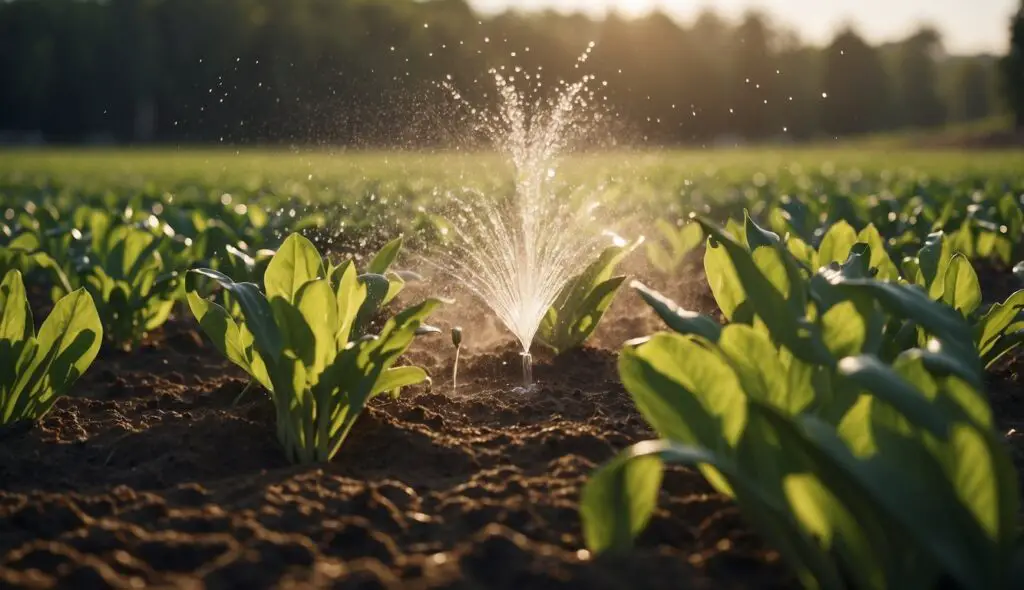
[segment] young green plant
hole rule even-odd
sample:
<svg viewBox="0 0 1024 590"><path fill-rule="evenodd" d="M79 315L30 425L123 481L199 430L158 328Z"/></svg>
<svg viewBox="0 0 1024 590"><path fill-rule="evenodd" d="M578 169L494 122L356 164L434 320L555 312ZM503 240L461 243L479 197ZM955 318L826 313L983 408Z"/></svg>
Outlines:
<svg viewBox="0 0 1024 590"><path fill-rule="evenodd" d="M356 323L368 299L372 282L387 281L382 275L369 274L358 276L351 261L335 267L325 263L313 244L301 235L290 235L269 263L264 279L265 294L253 283L237 283L217 271L201 269L189 273L215 280L238 300L243 316L237 322L220 306L199 296L195 291L188 292L188 304L204 332L223 355L247 372L269 392L277 414L277 436L291 462L304 463L328 461L338 452L366 404L377 395L428 380L422 367L394 365L411 343L423 322L440 301L432 298L401 311L385 323L378 334L356 334Z"/></svg>
<svg viewBox="0 0 1024 590"><path fill-rule="evenodd" d="M700 221L711 239L706 260L713 291L731 322L723 327L706 317L683 310L657 293L641 287L641 293L673 331L628 343L619 358L621 380L661 440L636 444L596 472L584 489L581 510L587 544L593 551L624 551L652 517L666 461L696 466L714 488L736 500L742 513L791 565L806 588L931 588L945 579L967 589L1017 588L1011 564L1021 557L1016 526L1018 497L1016 474L970 362L978 353L961 344L971 341L969 324L948 303L929 300L919 288L866 278L871 249L864 243L850 249L848 261L806 279L776 236L747 220L744 244L707 221ZM883 333L882 311L911 319L932 336L925 349L902 349L889 364L876 356Z"/></svg>
<svg viewBox="0 0 1024 590"><path fill-rule="evenodd" d="M25 420L38 420L46 414L56 401L88 368L95 358L101 345L103 330L96 308L89 294L83 289L76 290L58 301L36 333L21 274L17 269L7 272L0 286L0 425Z"/></svg>
<svg viewBox="0 0 1024 590"><path fill-rule="evenodd" d="M632 243L615 244L604 249L598 258L581 273L567 283L545 315L537 333L537 340L559 354L580 346L596 329L604 314L613 301L619 288L626 276L611 276L620 262L643 242L642 238Z"/></svg>
<svg viewBox="0 0 1024 590"><path fill-rule="evenodd" d="M455 354L453 368L452 382L453 392L457 390L457 384L458 366L463 335L462 328L457 326L451 329L451 339L455 349Z"/></svg>
<svg viewBox="0 0 1024 590"><path fill-rule="evenodd" d="M153 330L164 324L172 311L180 286L178 273L166 267L160 252L161 239L149 232L129 225L119 225L105 233L102 240L97 239L94 248L83 262L82 270L86 287L96 301L98 310L107 330L108 339L125 348L133 348L146 332Z"/></svg>

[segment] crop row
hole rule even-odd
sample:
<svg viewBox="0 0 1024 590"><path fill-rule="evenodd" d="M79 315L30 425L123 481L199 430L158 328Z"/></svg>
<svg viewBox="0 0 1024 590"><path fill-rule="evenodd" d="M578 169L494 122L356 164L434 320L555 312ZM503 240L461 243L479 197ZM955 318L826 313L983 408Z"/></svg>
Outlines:
<svg viewBox="0 0 1024 590"><path fill-rule="evenodd" d="M1011 588L1021 584L1018 479L985 395L985 371L1024 342L1024 290L985 305L972 261L988 260L1008 266L1021 257L1023 215L1020 198L1006 185L971 190L893 183L889 195L813 198L756 191L712 204L694 198L678 211L681 223L661 222L645 253L654 267L669 275L703 246L704 272L726 324L681 308L638 282L633 287L665 322L669 330L625 345L619 357L620 379L660 439L633 446L592 475L580 503L586 542L594 552L625 551L655 510L664 462L693 464L716 490L733 498L752 525L778 549L807 588ZM103 340L130 347L165 321L177 302L188 308L216 349L266 390L275 408L277 436L290 461L327 461L338 451L369 399L428 379L422 368L395 365L415 337L437 332L425 323L440 300L430 299L381 317L411 275L391 270L403 241L391 239L371 259L336 258L300 235L340 223L322 214L266 215L261 206L224 198L169 204L165 198L139 197L129 205L105 195L79 202L57 196L19 202L4 212L0 253L0 423L41 417L91 364ZM632 247L611 247L564 289L539 332L543 343L560 352L584 343L625 279L613 272ZM37 331L29 304L33 286L48 290L53 309ZM436 222L414 207L397 229L413 232ZM370 222L375 204L350 215Z"/></svg>

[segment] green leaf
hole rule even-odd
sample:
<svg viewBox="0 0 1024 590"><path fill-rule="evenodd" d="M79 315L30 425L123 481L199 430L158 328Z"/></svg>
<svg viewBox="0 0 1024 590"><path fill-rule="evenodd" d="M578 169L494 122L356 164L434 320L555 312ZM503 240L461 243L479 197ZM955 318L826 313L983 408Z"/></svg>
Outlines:
<svg viewBox="0 0 1024 590"><path fill-rule="evenodd" d="M274 313L269 302L260 292L257 286L251 283L236 283L225 275L211 269L195 269L188 272L210 278L216 281L233 296L241 308L246 324L247 329L252 333L255 346L267 364L275 364L281 355L283 338L274 318Z"/></svg>
<svg viewBox="0 0 1024 590"><path fill-rule="evenodd" d="M814 471L843 504L852 510L855 518L863 522L881 522L889 532L887 536L903 537L912 541L911 555L917 550L928 556L934 565L949 573L966 588L990 588L991 576L998 574L976 558L977 552L988 550L976 543L981 540L960 526L962 522L955 514L963 512L963 507L950 503L949 488L935 488L942 483L932 480L920 480L909 476L899 463L913 459L925 465L931 461L923 449L909 442L903 443L902 454L895 458L896 448L862 459L856 458L837 435L834 427L811 416L799 416L795 423L764 406L751 408L772 422L782 440L782 445L800 451L813 462Z"/></svg>
<svg viewBox="0 0 1024 590"><path fill-rule="evenodd" d="M838 369L839 374L859 387L869 392L901 413L907 420L931 433L939 439L944 439L949 435L950 421L915 388L908 383L897 373L873 356L863 355L844 358L839 362Z"/></svg>
<svg viewBox="0 0 1024 590"><path fill-rule="evenodd" d="M864 279L847 279L837 275L829 276L830 282L838 288L852 294L865 293L878 301L889 313L898 318L911 319L942 341L943 345L970 367L978 364L978 357L973 345L973 337L970 327L961 315L945 304L933 301L919 288L905 284L887 283Z"/></svg>
<svg viewBox="0 0 1024 590"><path fill-rule="evenodd" d="M648 441L629 448L593 474L583 489L580 508L585 543L590 550L597 553L621 551L630 547L633 539L646 527L656 507L658 494L662 479L663 465L658 455L667 445L655 445L656 441ZM694 453L703 458L703 454L698 451Z"/></svg>
<svg viewBox="0 0 1024 590"><path fill-rule="evenodd" d="M852 246L858 241L856 231L844 220L840 220L831 225L825 234L818 249L818 262L822 267L834 262L844 262L848 257Z"/></svg>
<svg viewBox="0 0 1024 590"><path fill-rule="evenodd" d="M943 301L966 317L970 316L975 311L982 301L982 294L978 278L970 262L961 254L955 254L950 261L946 269L944 290L942 296Z"/></svg>
<svg viewBox="0 0 1024 590"><path fill-rule="evenodd" d="M739 279L732 261L725 248L709 237L705 252L704 261L705 274L710 288L718 306L727 320L732 321L735 311L746 300L747 296Z"/></svg>
<svg viewBox="0 0 1024 590"><path fill-rule="evenodd" d="M37 419L46 414L58 397L65 394L67 390L91 364L100 349L103 333L102 324L91 296L82 288L59 300L40 328L33 347L34 354L30 363L19 365L20 374L13 389L14 395L7 403L1 422L6 422L19 417Z"/></svg>
<svg viewBox="0 0 1024 590"><path fill-rule="evenodd" d="M34 335L34 329L31 312L21 274L18 270L11 270L6 273L0 286L0 339L15 342L26 340Z"/></svg>
<svg viewBox="0 0 1024 590"><path fill-rule="evenodd" d="M613 277L612 273L619 262L642 243L642 239L630 244L609 246L602 251L598 258L565 285L545 315L537 333L537 339L559 354L582 345L597 327L605 312L612 302L625 276Z"/></svg>
<svg viewBox="0 0 1024 590"><path fill-rule="evenodd" d="M777 243L782 243L778 234L762 228L751 219L747 210L745 208L744 213L744 231L748 248L753 252L762 246L771 246Z"/></svg>
<svg viewBox="0 0 1024 590"><path fill-rule="evenodd" d="M723 329L717 344L728 360L740 381L745 395L750 398L757 399L773 405L788 412L797 413L805 409L813 399L790 394L787 369L782 363L777 350L763 333L743 324L730 324Z"/></svg>
<svg viewBox="0 0 1024 590"><path fill-rule="evenodd" d="M868 335L868 319L864 317L853 301L846 300L838 303L830 307L821 317L822 335L823 341L835 359L859 354L863 351Z"/></svg>
<svg viewBox="0 0 1024 590"><path fill-rule="evenodd" d="M338 329L338 311L335 295L327 279L318 279L307 283L296 293L297 308L312 332L314 351L313 363L306 367L308 373L317 377L333 360L336 354L336 337Z"/></svg>
<svg viewBox="0 0 1024 590"><path fill-rule="evenodd" d="M371 397L386 392L396 391L404 387L415 385L429 380L429 376L422 368L413 366L402 366L388 369L384 371L376 383L371 393Z"/></svg>
<svg viewBox="0 0 1024 590"><path fill-rule="evenodd" d="M648 262L658 271L665 274L672 273L676 268L675 262L669 253L659 242L651 241L646 244L646 251Z"/></svg>
<svg viewBox="0 0 1024 590"><path fill-rule="evenodd" d="M950 244L944 237L943 232L939 231L928 235L924 245L918 253L918 258L922 280L918 283L926 287L929 297L936 300L942 297L945 285L946 268L952 255Z"/></svg>
<svg viewBox="0 0 1024 590"><path fill-rule="evenodd" d="M791 235L786 242L786 248L794 257L797 260L811 270L819 268L817 252L814 249L801 239Z"/></svg>
<svg viewBox="0 0 1024 590"><path fill-rule="evenodd" d="M336 298L338 321L336 340L339 348L343 348L346 343L350 340L353 327L356 323L359 312L367 296L367 287L363 282L359 281L355 267L350 260L338 268L338 277L336 281Z"/></svg>
<svg viewBox="0 0 1024 590"><path fill-rule="evenodd" d="M709 252L719 249L724 250L731 261L744 291L749 294L748 303L768 328L773 340L785 346L797 356L812 363L830 365L834 363L814 326L787 301L786 294L780 292L770 279L762 273L749 252L714 225L702 219L698 219L706 232L718 242L718 246L708 245ZM781 270L787 283L789 274L783 262ZM804 285L790 287L803 290Z"/></svg>
<svg viewBox="0 0 1024 590"><path fill-rule="evenodd" d="M390 289L390 283L385 275L373 274L358 275L358 282L365 287L366 292L352 328L356 334L363 334L368 328L369 324L374 318L384 303Z"/></svg>
<svg viewBox="0 0 1024 590"><path fill-rule="evenodd" d="M187 295L187 302L190 309L203 331L218 350L229 360L255 377L252 370L250 356L247 350L252 345L251 334L245 333L248 338L244 338L242 330L223 307L202 298L194 291L190 291ZM263 385L270 388L270 384L260 379Z"/></svg>
<svg viewBox="0 0 1024 590"><path fill-rule="evenodd" d="M711 318L698 313L685 310L681 308L673 301L635 280L629 284L657 314L671 330L681 334L695 334L703 337L711 342L717 342L722 330L721 326Z"/></svg>
<svg viewBox="0 0 1024 590"><path fill-rule="evenodd" d="M382 306L386 305L396 298L399 293L405 288L405 280L397 273L389 270L385 275L389 283L388 290L380 305Z"/></svg>
<svg viewBox="0 0 1024 590"><path fill-rule="evenodd" d="M403 238L399 237L390 241L382 247L369 263L365 271L366 273L380 275L384 275L397 258L403 243Z"/></svg>
<svg viewBox="0 0 1024 590"><path fill-rule="evenodd" d="M625 450L614 459L594 473L584 488L580 504L584 538L588 548L596 553L622 551L631 547L633 539L648 523L655 508L665 462L679 463L718 473L735 489L743 512L793 566L804 587L838 590L844 587L834 565L813 539L803 533L791 517L784 512L757 483L751 480L727 458L708 449L661 440L641 442Z"/></svg>
<svg viewBox="0 0 1024 590"><path fill-rule="evenodd" d="M975 327L975 340L979 353L986 358L991 358L993 350L997 346L997 342L1003 337L1024 329L1024 290L1019 290L1008 297L1004 302L993 304L981 318Z"/></svg>
<svg viewBox="0 0 1024 590"><path fill-rule="evenodd" d="M733 447L740 438L746 418L746 402L737 375L721 357L691 338L669 333L658 333L639 346L623 348L618 365L622 383L632 396L641 414L663 438L716 450Z"/></svg>
<svg viewBox="0 0 1024 590"><path fill-rule="evenodd" d="M857 240L868 245L870 249L871 254L869 263L871 268L877 269L876 279L884 281L894 282L899 280L900 276L899 270L891 259L887 251L885 242L881 235L872 222L858 233Z"/></svg>
<svg viewBox="0 0 1024 590"><path fill-rule="evenodd" d="M986 351L982 358L983 365L987 370L1006 354L1024 343L1024 328L1015 332L1005 334L995 341L994 345Z"/></svg>
<svg viewBox="0 0 1024 590"><path fill-rule="evenodd" d="M326 276L321 256L314 245L306 238L297 233L289 235L268 264L264 277L264 281L267 300L272 300L276 297L283 297L288 303L294 303L295 295L304 284L312 280Z"/></svg>

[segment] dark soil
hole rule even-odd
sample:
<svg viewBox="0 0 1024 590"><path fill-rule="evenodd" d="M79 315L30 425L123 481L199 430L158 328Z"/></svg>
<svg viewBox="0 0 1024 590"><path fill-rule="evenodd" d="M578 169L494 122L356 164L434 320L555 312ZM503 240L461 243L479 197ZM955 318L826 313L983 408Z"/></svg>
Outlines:
<svg viewBox="0 0 1024 590"><path fill-rule="evenodd" d="M633 294L623 290L591 347L556 358L539 353L534 373L537 389L519 389L520 358L515 347L470 303L456 303L438 318L438 325L467 327L457 393L451 391L452 350L446 335L418 343L408 359L429 369L434 389L410 388L397 400L375 399L333 462L309 468L288 465L274 437L272 410L261 391L249 391L234 405L246 384L241 372L220 359L184 319L173 320L149 343L131 354L106 349L88 373L39 425L0 430L0 588L111 588L151 586L181 588L578 588L583 589L790 588L796 585L777 555L750 531L731 502L715 493L694 470L669 467L656 515L631 554L613 558L594 558L583 550L577 499L588 474L624 446L653 436L616 377L616 351L625 339L652 333L659 325ZM994 403L1003 425L1024 425L1019 359L1008 361L993 378ZM690 308L712 313L714 305L697 264L686 272L693 284L652 284Z"/></svg>

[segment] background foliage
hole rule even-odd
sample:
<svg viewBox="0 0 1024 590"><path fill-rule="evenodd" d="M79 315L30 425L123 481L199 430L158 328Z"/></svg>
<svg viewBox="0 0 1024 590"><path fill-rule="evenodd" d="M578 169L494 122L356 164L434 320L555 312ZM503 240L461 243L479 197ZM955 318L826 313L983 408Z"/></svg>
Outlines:
<svg viewBox="0 0 1024 590"><path fill-rule="evenodd" d="M659 13L633 20L613 16L598 21L582 16L505 14L483 19L463 0L65 0L10 0L0 3L0 130L15 138L34 137L51 141L271 142L424 145L467 135L453 126L443 107L446 95L435 84L447 75L474 102L487 100L489 66L542 67L546 82L593 73L608 86L597 86L630 132L616 134L625 142L712 144L724 140L803 139L865 133L983 119L1014 105L1020 113L1024 72L1020 13L1013 28L1015 49L1000 62L995 56L951 56L943 54L940 33L926 27L899 41L871 47L852 29L841 30L826 48L807 46L780 22L754 12L735 24L707 11L692 23L679 23ZM590 59L576 70L576 58L591 41L597 42Z"/></svg>

